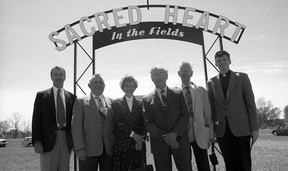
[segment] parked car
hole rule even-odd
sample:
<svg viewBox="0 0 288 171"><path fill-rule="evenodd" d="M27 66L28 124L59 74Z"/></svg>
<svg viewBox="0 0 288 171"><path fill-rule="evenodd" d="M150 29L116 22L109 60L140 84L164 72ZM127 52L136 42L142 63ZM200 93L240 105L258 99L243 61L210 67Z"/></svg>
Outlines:
<svg viewBox="0 0 288 171"><path fill-rule="evenodd" d="M5 147L8 143L6 139L5 140L3 134L0 133L0 147Z"/></svg>
<svg viewBox="0 0 288 171"><path fill-rule="evenodd" d="M25 137L22 142L22 145L26 146L30 147L28 146L33 146L32 139L32 137Z"/></svg>
<svg viewBox="0 0 288 171"><path fill-rule="evenodd" d="M288 123L285 123L283 124L277 128L272 131L271 133L274 135L287 135L288 137Z"/></svg>

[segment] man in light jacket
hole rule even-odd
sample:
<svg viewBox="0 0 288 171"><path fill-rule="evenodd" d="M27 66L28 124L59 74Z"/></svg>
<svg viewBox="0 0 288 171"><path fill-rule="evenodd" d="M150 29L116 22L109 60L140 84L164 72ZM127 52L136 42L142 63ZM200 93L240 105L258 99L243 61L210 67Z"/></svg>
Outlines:
<svg viewBox="0 0 288 171"><path fill-rule="evenodd" d="M206 89L200 86L198 86L192 82L190 80L193 75L192 64L187 62L182 62L179 68L178 74L181 79L182 85L180 89L182 92L186 102L187 107L190 113L189 123L188 126L188 130L189 140L193 150L198 170L201 171L210 171L209 161L208 156L207 150L210 145L210 139L213 139L213 125L211 117L211 111L210 104L208 96L208 93Z"/></svg>
<svg viewBox="0 0 288 171"><path fill-rule="evenodd" d="M110 123L111 119L112 112L111 103L111 99L103 95L105 84L103 78L98 74L93 75L88 84L88 85L91 90L90 94L82 98L77 99L74 105L72 123L72 135L76 153L77 156L80 160L88 162L86 166L88 170L97 170L99 163L100 165L100 171L112 171L112 156L114 136L112 132L112 128Z"/></svg>

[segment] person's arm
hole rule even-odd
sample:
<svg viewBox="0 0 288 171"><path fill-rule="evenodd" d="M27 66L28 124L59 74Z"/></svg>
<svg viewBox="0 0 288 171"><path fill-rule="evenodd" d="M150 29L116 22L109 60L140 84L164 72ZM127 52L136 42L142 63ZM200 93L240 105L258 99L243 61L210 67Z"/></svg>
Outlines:
<svg viewBox="0 0 288 171"><path fill-rule="evenodd" d="M243 74L243 94L245 103L249 117L250 128L251 134L252 132L253 131L258 131L258 120L256 107L254 94L253 92L251 83L247 74Z"/></svg>
<svg viewBox="0 0 288 171"><path fill-rule="evenodd" d="M252 131L251 133L252 143L251 141L251 145L250 149L252 146L257 140L259 136L259 132L257 131Z"/></svg>
<svg viewBox="0 0 288 171"><path fill-rule="evenodd" d="M76 155L79 160L84 161L86 160L87 152L86 154L86 149L80 149L76 151Z"/></svg>
<svg viewBox="0 0 288 171"><path fill-rule="evenodd" d="M104 136L112 136L114 140L115 137L113 132L114 130L115 125L115 121L113 109L110 103L108 106L108 110L105 122L106 126L105 124L104 131L105 132Z"/></svg>
<svg viewBox="0 0 288 171"><path fill-rule="evenodd" d="M41 127L42 107L42 97L40 93L37 93L34 104L33 114L32 119L32 131L33 133L32 138L32 142L34 146L34 149L36 153L42 153L43 151L43 147L41 141Z"/></svg>
<svg viewBox="0 0 288 171"><path fill-rule="evenodd" d="M204 111L204 126L208 128L209 128L209 139L213 139L214 137L213 127L213 123L211 115L211 108L208 96L208 94L207 90L203 88L202 91L203 91L202 95L203 93L203 103L204 107L203 105Z"/></svg>
<svg viewBox="0 0 288 171"><path fill-rule="evenodd" d="M78 99L76 99L73 108L73 113L71 125L72 136L75 150L76 152L82 149L85 149L85 144L83 134L83 119L84 117L83 106L80 100Z"/></svg>
<svg viewBox="0 0 288 171"><path fill-rule="evenodd" d="M208 81L207 84L208 98L209 100L211 113L212 125L213 135L213 139L217 138L216 137L215 132L215 119L216 121L215 111L214 102L215 104L214 99L214 91L213 93L214 88L212 84L213 84L212 80Z"/></svg>
<svg viewBox="0 0 288 171"><path fill-rule="evenodd" d="M41 142L42 141L35 141L34 144L34 150L35 152L41 154L39 153L43 153L43 146Z"/></svg>
<svg viewBox="0 0 288 171"><path fill-rule="evenodd" d="M251 83L247 74L243 74L243 92L245 103L249 117L250 130L250 134L252 139L251 146L256 142L259 136L258 127L258 120L256 107L254 95Z"/></svg>

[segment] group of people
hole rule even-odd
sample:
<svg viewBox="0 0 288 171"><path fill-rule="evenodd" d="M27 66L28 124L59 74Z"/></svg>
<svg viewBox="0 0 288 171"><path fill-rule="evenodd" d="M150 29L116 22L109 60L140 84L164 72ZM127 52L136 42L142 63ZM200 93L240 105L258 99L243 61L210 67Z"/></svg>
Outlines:
<svg viewBox="0 0 288 171"><path fill-rule="evenodd" d="M192 171L191 161L192 157L192 147L198 171L210 171L208 151L211 142L217 140L222 153L227 171L250 171L252 166L251 153L251 148L259 136L255 102L251 84L247 74L230 70L231 59L229 53L225 51L218 51L215 55L215 64L219 69L219 74L208 81L206 89L193 83L191 79L193 72L191 63L183 61L179 67L178 74L182 83L180 87L172 88L167 86L168 72L164 67L152 67L150 73L151 79L155 86L155 90L141 98L135 97L134 92L138 86L137 80L131 75L124 76L120 82L120 87L124 93L124 97L113 100L103 94L105 87L105 82L100 74L94 74L87 84L91 91L89 95L79 98L62 88L66 77L65 69L57 66L52 69L50 74L53 84L52 88L37 93L34 105L32 124L32 141L34 145L35 152L40 154L40 166L42 171L68 171L72 147L76 153L80 166L90 171L96 171L99 167L101 171L128 171L146 164L146 150L145 141L149 138L156 171L172 171L172 156L178 171Z"/></svg>

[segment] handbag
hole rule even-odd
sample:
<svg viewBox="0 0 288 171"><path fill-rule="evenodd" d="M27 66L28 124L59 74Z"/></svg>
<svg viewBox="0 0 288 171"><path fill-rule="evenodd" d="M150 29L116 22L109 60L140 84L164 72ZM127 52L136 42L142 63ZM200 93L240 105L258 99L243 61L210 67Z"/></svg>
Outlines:
<svg viewBox="0 0 288 171"><path fill-rule="evenodd" d="M142 159L142 166L137 167L132 169L131 166L132 162L133 163L135 155L136 155L136 151L135 153L134 151L133 158L130 162L130 165L128 171L153 171L153 167L151 164L147 165Z"/></svg>
<svg viewBox="0 0 288 171"><path fill-rule="evenodd" d="M132 171L153 171L153 167L150 163L149 165L144 165L133 169Z"/></svg>

